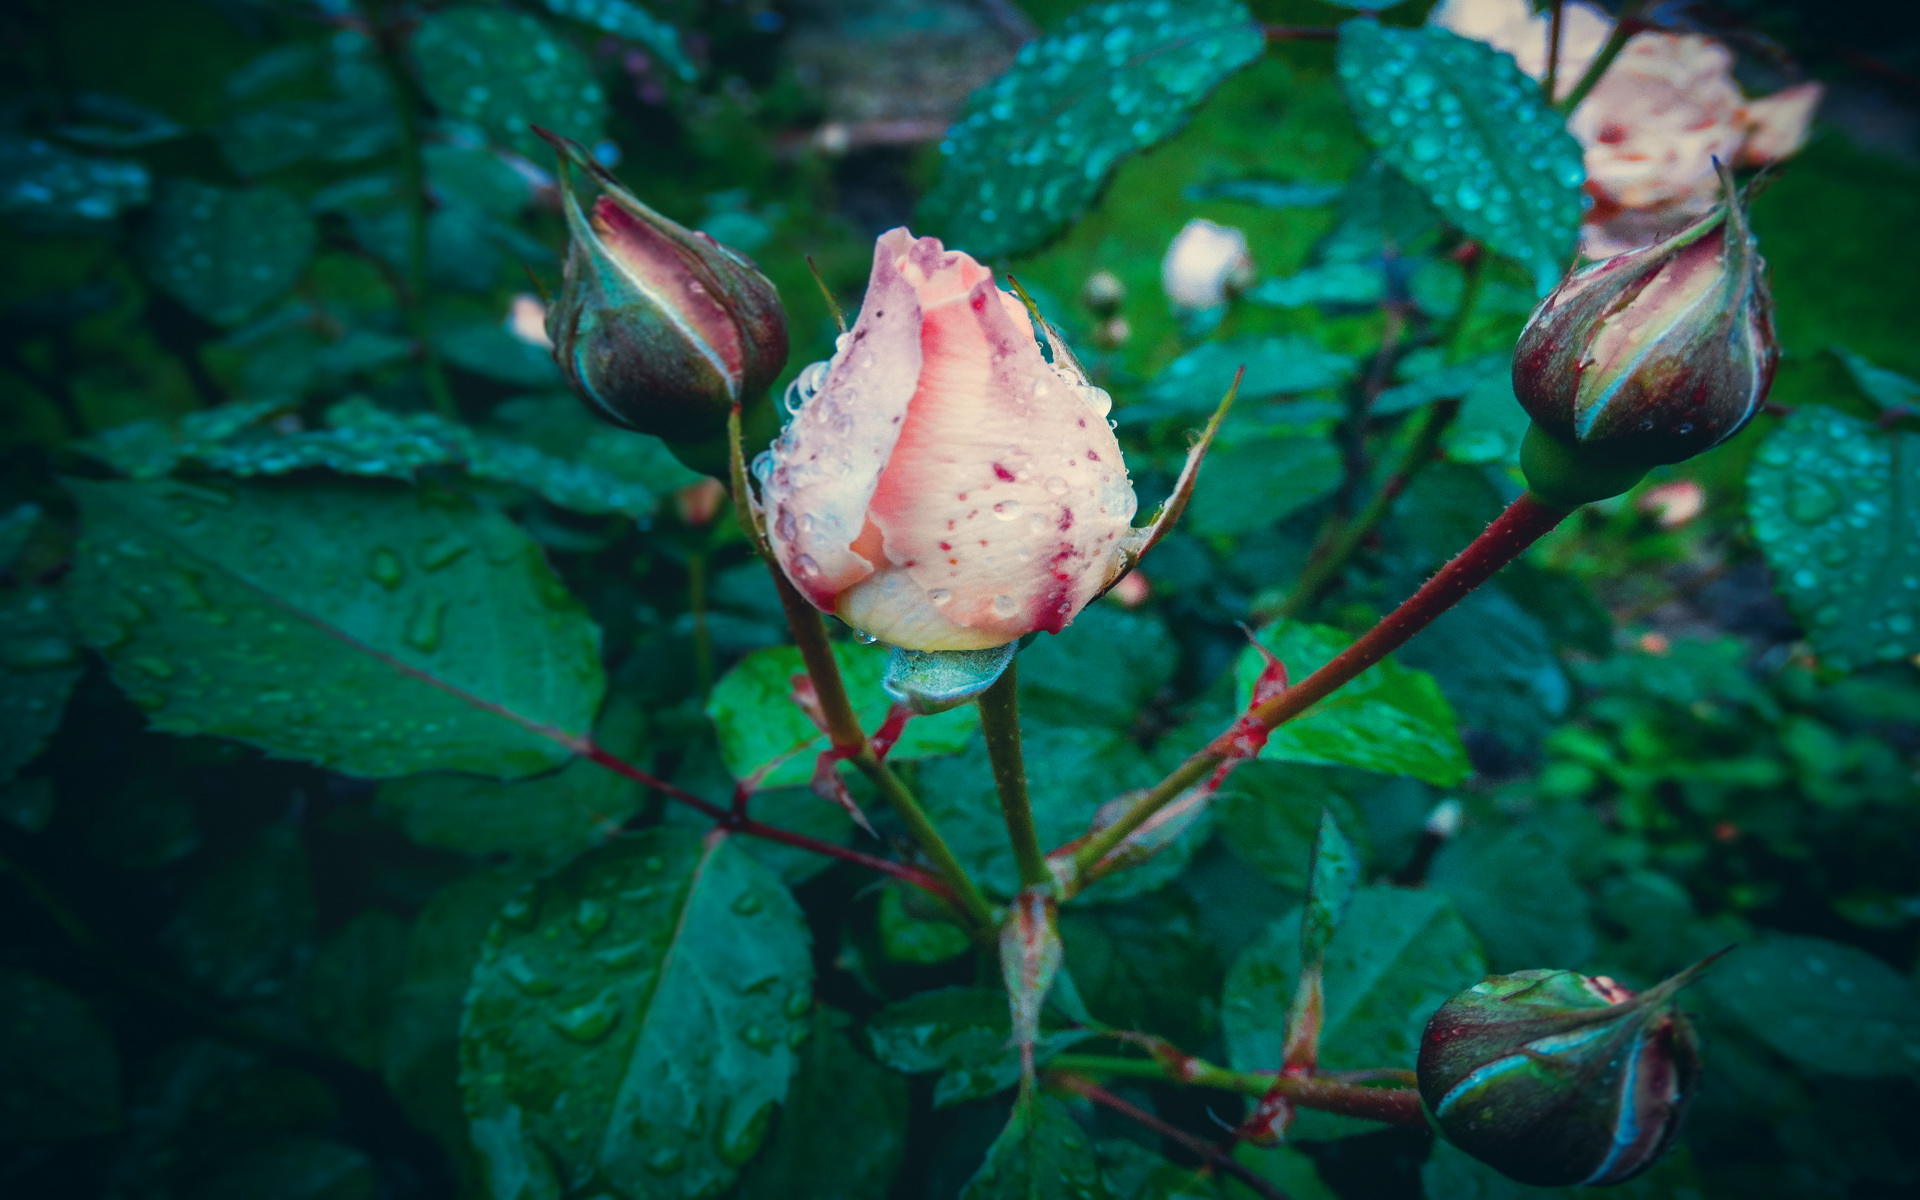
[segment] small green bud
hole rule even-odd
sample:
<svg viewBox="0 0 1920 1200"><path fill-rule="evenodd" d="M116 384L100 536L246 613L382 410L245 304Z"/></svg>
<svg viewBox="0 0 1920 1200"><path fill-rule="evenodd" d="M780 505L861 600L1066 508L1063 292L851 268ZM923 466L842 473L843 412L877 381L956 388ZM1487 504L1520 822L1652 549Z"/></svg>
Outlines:
<svg viewBox="0 0 1920 1200"><path fill-rule="evenodd" d="M1540 1186L1615 1184L1647 1170L1672 1144L1699 1072L1698 1041L1674 997L1704 967L1704 962L1639 995L1607 979L1564 970L1532 970L1490 977L1445 1002L1424 1032L1418 1063L1418 1085L1432 1122L1450 1142L1520 1182Z"/></svg>
<svg viewBox="0 0 1920 1200"><path fill-rule="evenodd" d="M1513 390L1542 436L1565 454L1534 456L1549 472L1536 480L1535 467L1522 461L1531 486L1544 499L1569 499L1607 484L1603 476L1613 473L1626 483L1591 500L1625 491L1647 468L1691 458L1732 436L1761 409L1779 357L1764 266L1747 223L1744 199L1723 169L1724 198L1718 208L1672 238L1574 270L1535 311L1516 345L1512 370Z"/></svg>
<svg viewBox="0 0 1920 1200"><path fill-rule="evenodd" d="M556 360L574 391L600 414L617 424L662 437L678 450L710 451L709 443L723 447L732 405L758 402L786 362L789 336L776 288L748 259L703 233L688 230L641 203L574 142L547 135L562 157L559 176L570 241L561 294L549 310L547 326ZM602 189L587 213L573 190L573 167L585 170Z"/></svg>

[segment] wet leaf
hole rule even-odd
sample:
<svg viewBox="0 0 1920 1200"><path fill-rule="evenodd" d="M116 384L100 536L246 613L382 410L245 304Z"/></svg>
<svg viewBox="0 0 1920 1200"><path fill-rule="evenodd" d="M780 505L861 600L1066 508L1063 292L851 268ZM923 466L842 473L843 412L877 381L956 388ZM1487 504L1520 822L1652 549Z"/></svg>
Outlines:
<svg viewBox="0 0 1920 1200"><path fill-rule="evenodd" d="M1097 1152L1108 1192L1117 1200L1217 1200L1221 1195L1215 1180L1199 1170L1174 1165L1139 1143L1119 1138L1106 1138L1097 1143Z"/></svg>
<svg viewBox="0 0 1920 1200"><path fill-rule="evenodd" d="M1207 537L1240 538L1271 525L1332 492L1343 476L1339 449L1325 437L1285 436L1240 441L1211 451L1183 523L1189 531Z"/></svg>
<svg viewBox="0 0 1920 1200"><path fill-rule="evenodd" d="M1116 408L1115 417L1124 424L1173 416L1205 417L1215 410L1242 366L1246 369L1235 404L1336 387L1353 377L1357 369L1355 360L1303 338L1263 336L1210 341L1182 354L1156 376L1142 401Z"/></svg>
<svg viewBox="0 0 1920 1200"><path fill-rule="evenodd" d="M214 131L223 153L236 174L253 179L315 158L336 163L362 160L390 149L398 139L398 126L390 103L380 100L293 100L233 115Z"/></svg>
<svg viewBox="0 0 1920 1200"><path fill-rule="evenodd" d="M965 932L950 921L909 911L916 899L907 895L905 887L889 885L881 890L878 906L877 921L883 951L892 961L928 964L948 961L967 950L971 943Z"/></svg>
<svg viewBox="0 0 1920 1200"><path fill-rule="evenodd" d="M56 231L102 229L124 210L146 204L152 187L148 169L138 161L77 155L44 141L9 133L0 135L0 216L26 229Z"/></svg>
<svg viewBox="0 0 1920 1200"><path fill-rule="evenodd" d="M1760 448L1748 475L1748 507L1754 533L1781 592L1825 664L1846 671L1920 652L1920 434L1876 431L1871 424L1829 409L1808 407L1790 415Z"/></svg>
<svg viewBox="0 0 1920 1200"><path fill-rule="evenodd" d="M1179 658L1179 649L1163 621L1154 613L1126 611L1113 604L1096 604L1083 611L1068 628L1056 635L1037 638L1020 653L1018 676L1020 716L1028 725L1043 724L1126 729L1171 680Z"/></svg>
<svg viewBox="0 0 1920 1200"><path fill-rule="evenodd" d="M1465 728L1479 731L1518 751L1531 752L1568 709L1572 689L1543 624L1496 586L1487 585L1469 594L1418 634L1397 653L1401 663L1431 673Z"/></svg>
<svg viewBox="0 0 1920 1200"><path fill-rule="evenodd" d="M1450 786L1466 776L1469 767L1452 711L1432 677L1387 658L1271 735L1261 757L1320 764L1352 766L1383 773L1410 775L1435 785ZM1259 641L1279 657L1296 684L1344 649L1352 639L1337 628L1293 622L1280 622L1260 630ZM1241 706L1247 704L1264 661L1251 646L1241 654L1236 668Z"/></svg>
<svg viewBox="0 0 1920 1200"><path fill-rule="evenodd" d="M741 853L728 836L655 829L583 856L508 903L487 939L469 994L461 1037L461 1078L473 1135L492 1194L505 1197L559 1196L570 1179L592 1176L600 1194L620 1199L709 1196L728 1186L759 1149L788 1086L813 1000L808 931L799 907L773 872Z"/></svg>
<svg viewBox="0 0 1920 1200"><path fill-rule="evenodd" d="M869 1020L867 1041L880 1062L905 1073L943 1072L934 1089L934 1106L939 1107L988 1096L1012 1087L1020 1077L1020 1055L1012 1040L1012 1021L1007 994L998 988L950 988L920 994L888 1006ZM1086 1032L1063 1028L1050 1009L1042 1013L1042 1035L1035 1044L1035 1060L1040 1063L1086 1038Z"/></svg>
<svg viewBox="0 0 1920 1200"><path fill-rule="evenodd" d="M1522 73L1510 55L1438 27L1394 28L1360 17L1341 26L1338 70L1358 125L1385 160L1419 188L1441 213L1471 236L1528 266L1542 295L1558 281L1572 258L1581 217L1585 173L1580 145L1544 101L1538 84Z"/></svg>
<svg viewBox="0 0 1920 1200"><path fill-rule="evenodd" d="M0 1141L40 1141L94 1136L114 1130L120 1124L119 1065L112 1039L80 998L44 978L19 969L0 970L0 1081Z"/></svg>
<svg viewBox="0 0 1920 1200"><path fill-rule="evenodd" d="M988 1150L986 1160L960 1193L960 1200L1108 1200L1109 1194L1090 1137L1079 1127L1062 1101L1032 1093L1018 1100L1008 1125Z"/></svg>
<svg viewBox="0 0 1920 1200"><path fill-rule="evenodd" d="M1572 969L1587 969L1599 943L1590 918L1587 896L1558 847L1541 833L1521 827L1504 831L1474 828L1442 849L1434 862L1428 884L1451 898L1458 911L1485 947L1489 970L1502 973L1535 968L1543 964Z"/></svg>
<svg viewBox="0 0 1920 1200"><path fill-rule="evenodd" d="M545 157L545 148L529 127L537 125L591 145L601 139L607 100L589 58L543 23L528 14L492 7L460 6L439 11L423 20L411 46L422 87L437 107L447 114L478 124L521 153Z"/></svg>
<svg viewBox="0 0 1920 1200"><path fill-rule="evenodd" d="M1322 1180L1314 1159L1300 1149L1286 1145L1263 1147L1243 1142L1233 1150L1235 1159L1253 1170L1263 1179L1281 1189L1289 1200L1340 1200L1339 1195ZM1225 1182L1226 1194L1233 1200L1243 1200L1253 1194L1229 1179Z"/></svg>
<svg viewBox="0 0 1920 1200"><path fill-rule="evenodd" d="M243 484L221 489L173 483L69 483L85 517L70 606L84 639L106 655L117 681L165 732L234 736L273 753L372 778L448 769L514 778L556 766L569 756L555 736L584 736L604 689L597 632L524 534L500 515L459 500L355 481L319 480L293 485Z"/></svg>
<svg viewBox="0 0 1920 1200"><path fill-rule="evenodd" d="M1360 809L1340 786L1335 770L1254 760L1237 767L1222 786L1217 802L1222 839L1231 851L1275 883L1291 891L1304 893L1318 822L1323 811L1332 813L1344 829L1363 835L1367 828Z"/></svg>
<svg viewBox="0 0 1920 1200"><path fill-rule="evenodd" d="M1443 895L1376 885L1359 891L1325 957L1325 1007L1318 1065L1325 1071L1413 1067L1422 1028L1441 1002L1486 974L1481 953L1470 932ZM1223 1022L1232 1065L1242 1070L1275 1070L1282 1063L1286 1021L1301 969L1301 918L1298 910L1276 917L1264 935L1244 951L1228 973L1223 1000ZM1301 1138L1345 1136L1378 1128L1374 1123L1304 1112L1293 1130Z"/></svg>
<svg viewBox="0 0 1920 1200"><path fill-rule="evenodd" d="M1880 959L1859 948L1815 937L1769 933L1761 943L1740 947L1710 971L1699 985L1714 1003L1774 1050L1811 1071L1847 1076L1920 1075L1920 995L1913 984Z"/></svg>
<svg viewBox="0 0 1920 1200"><path fill-rule="evenodd" d="M666 66L685 80L694 80L698 73L687 57L678 31L637 4L624 0L540 0L555 15L576 20L617 37L639 42L659 56Z"/></svg>
<svg viewBox="0 0 1920 1200"><path fill-rule="evenodd" d="M225 189L187 180L165 180L139 241L139 262L157 286L194 313L215 324L236 325L296 283L311 256L316 240L316 226L304 207L285 192L272 188Z"/></svg>
<svg viewBox="0 0 1920 1200"><path fill-rule="evenodd" d="M738 1200L786 1200L807 1195L830 1196L838 1200L886 1200L904 1154L909 1102L905 1080L857 1052L844 1031L849 1019L824 1005L816 1005L811 1035L801 1048L799 1064L788 1096L764 1148L743 1174Z"/></svg>
<svg viewBox="0 0 1920 1200"><path fill-rule="evenodd" d="M1337 931L1354 896L1360 867L1359 854L1330 812L1323 809L1319 821L1309 874L1302 939L1304 960L1311 962L1321 960Z"/></svg>
<svg viewBox="0 0 1920 1200"><path fill-rule="evenodd" d="M1216 998L1225 968L1206 938L1191 900L1172 888L1120 904L1086 907L1075 904L1064 909L1060 922L1068 970L1094 1016L1108 1025L1157 1033L1183 1046L1204 1045L1214 1030L1218 1009Z"/></svg>
<svg viewBox="0 0 1920 1200"><path fill-rule="evenodd" d="M747 780L766 767L773 767L758 782L768 788L806 784L812 777L817 755L831 745L826 736L793 700L792 677L804 673L804 663L796 647L783 646L754 651L734 666L714 688L705 709L715 725L726 766L737 780ZM869 735L879 729L892 703L879 684L888 658L884 647L836 643L833 651L857 715ZM968 705L945 713L910 719L902 737L889 753L889 760L900 761L957 751L967 744L978 724L978 708Z"/></svg>
<svg viewBox="0 0 1920 1200"><path fill-rule="evenodd" d="M1007 72L973 94L942 145L942 172L921 206L919 223L982 258L1017 253L1043 243L1090 206L1118 161L1174 134L1220 82L1259 57L1265 43L1259 26L1239 4L1224 0L1125 0L1088 7L1068 18L1057 31L1026 43Z"/></svg>

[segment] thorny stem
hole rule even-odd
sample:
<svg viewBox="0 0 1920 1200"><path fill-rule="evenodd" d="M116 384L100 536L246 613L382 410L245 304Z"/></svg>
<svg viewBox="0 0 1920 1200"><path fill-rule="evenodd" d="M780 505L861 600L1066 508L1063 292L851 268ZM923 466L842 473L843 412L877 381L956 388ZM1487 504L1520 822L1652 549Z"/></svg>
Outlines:
<svg viewBox="0 0 1920 1200"><path fill-rule="evenodd" d="M1196 1058L1180 1056L1169 1059L1087 1055L1059 1055L1047 1060L1050 1069L1126 1078L1149 1079L1229 1091L1256 1098L1276 1092L1298 1106L1394 1124L1420 1126L1424 1124L1417 1090L1406 1087L1368 1087L1350 1080L1327 1076L1300 1077L1274 1073L1233 1071Z"/></svg>
<svg viewBox="0 0 1920 1200"><path fill-rule="evenodd" d="M1265 730L1276 728L1342 687L1404 643L1567 517L1572 510L1550 507L1526 493L1512 503L1492 524L1407 600L1341 653L1311 675L1250 710L1245 718ZM1099 861L1156 812L1228 760L1231 753L1231 731L1198 752L1137 801L1118 820L1087 840L1074 854L1075 867L1082 871Z"/></svg>
<svg viewBox="0 0 1920 1200"><path fill-rule="evenodd" d="M1018 866L1023 888L1036 888L1049 882L1051 878L1035 827L1024 766L1017 698L1016 664L1011 662L1001 676L978 699L983 731L1007 830Z"/></svg>
<svg viewBox="0 0 1920 1200"><path fill-rule="evenodd" d="M1049 1070L1046 1080L1050 1085L1071 1092L1110 1109L1179 1144L1214 1167L1232 1176L1265 1200L1288 1200L1288 1195L1227 1153L1203 1139L1170 1124L1102 1088L1082 1076L1063 1071Z"/></svg>
<svg viewBox="0 0 1920 1200"><path fill-rule="evenodd" d="M426 388L435 412L450 418L458 416L452 395L430 338L425 309L427 278L428 217L426 183L419 124L419 115L399 43L399 32L390 21L381 20L383 4L369 2L370 21L382 64L392 90L398 119L402 177L409 222L406 277L402 300L410 331L415 341Z"/></svg>
<svg viewBox="0 0 1920 1200"><path fill-rule="evenodd" d="M1572 114L1596 85L1621 52L1632 35L1640 30L1639 14L1646 6L1646 0L1625 0L1607 40L1594 60L1567 96L1554 107L1562 114Z"/></svg>
<svg viewBox="0 0 1920 1200"><path fill-rule="evenodd" d="M1386 320L1382 340L1364 381L1354 392L1350 403L1343 447L1343 479L1336 501L1337 512L1344 515L1351 512L1355 495L1363 484L1368 470L1366 443L1372 405L1386 387L1407 323L1407 315L1402 304L1390 303L1384 306Z"/></svg>
<svg viewBox="0 0 1920 1200"><path fill-rule="evenodd" d="M847 752L848 760L869 778L907 826L911 836L947 884L951 896L978 935L989 935L995 926L991 908L911 791L874 751L854 714L820 614L794 587L775 563L768 563L793 636L812 680L834 749Z"/></svg>

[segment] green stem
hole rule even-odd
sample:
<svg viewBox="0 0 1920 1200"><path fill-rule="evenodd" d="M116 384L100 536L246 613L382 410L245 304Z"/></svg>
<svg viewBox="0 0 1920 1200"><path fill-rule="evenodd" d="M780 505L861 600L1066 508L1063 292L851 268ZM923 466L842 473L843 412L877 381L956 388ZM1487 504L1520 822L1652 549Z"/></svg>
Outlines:
<svg viewBox="0 0 1920 1200"><path fill-rule="evenodd" d="M978 699L983 731L1007 830L1018 866L1023 889L1042 886L1051 880L1035 827L1024 766L1017 698L1016 664L1010 663L1004 673Z"/></svg>
<svg viewBox="0 0 1920 1200"><path fill-rule="evenodd" d="M991 937L995 928L992 909L911 791L873 750L854 713L820 613L793 586L777 564L768 563L792 633L814 687L832 745L870 780L906 825L911 836L953 892L954 900L978 937Z"/></svg>
<svg viewBox="0 0 1920 1200"><path fill-rule="evenodd" d="M1573 113L1592 90L1615 60L1638 27L1637 16L1646 6L1646 0L1625 0L1607 40L1594 60L1567 96L1554 107L1563 115Z"/></svg>
<svg viewBox="0 0 1920 1200"><path fill-rule="evenodd" d="M451 419L458 415L444 372L431 341L425 309L427 285L428 201L419 117L396 26L383 20L382 4L369 4L369 24L373 26L382 64L392 90L398 120L403 189L409 217L406 280L402 301L410 332L415 341L427 394L436 412Z"/></svg>
<svg viewBox="0 0 1920 1200"><path fill-rule="evenodd" d="M1564 0L1552 0L1548 37L1548 54L1546 68L1542 83L1543 94L1549 106L1553 103L1559 69L1564 9Z"/></svg>
<svg viewBox="0 0 1920 1200"><path fill-rule="evenodd" d="M1491 525L1415 593L1341 653L1313 673L1250 710L1243 719L1269 731L1290 720L1351 681L1412 637L1567 517L1572 510L1547 505L1528 493L1516 500ZM1231 758L1239 719L1221 738L1195 754L1132 805L1121 818L1087 840L1074 854L1075 867L1082 872L1102 859L1151 816Z"/></svg>
<svg viewBox="0 0 1920 1200"><path fill-rule="evenodd" d="M1059 1055L1047 1060L1047 1069L1106 1076L1152 1080L1214 1088L1259 1098L1274 1091L1300 1106L1391 1123L1417 1126L1424 1124L1417 1091L1409 1088L1376 1088L1324 1077L1300 1077L1271 1073L1231 1071L1197 1058L1181 1057L1169 1059L1088 1055Z"/></svg>

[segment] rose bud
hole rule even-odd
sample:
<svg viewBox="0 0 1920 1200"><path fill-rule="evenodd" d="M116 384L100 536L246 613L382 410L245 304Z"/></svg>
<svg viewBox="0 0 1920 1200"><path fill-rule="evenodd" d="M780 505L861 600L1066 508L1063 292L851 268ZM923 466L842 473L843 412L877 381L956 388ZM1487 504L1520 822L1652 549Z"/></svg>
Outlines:
<svg viewBox="0 0 1920 1200"><path fill-rule="evenodd" d="M623 188L576 143L549 136L561 156L560 191L571 238L562 290L546 317L556 360L574 391L610 421L678 444L723 440L731 406L757 400L784 366L789 351L785 316L774 286L748 259L703 233L691 231L653 211ZM586 213L575 196L570 165L585 169L603 189Z"/></svg>
<svg viewBox="0 0 1920 1200"><path fill-rule="evenodd" d="M1519 1182L1540 1186L1616 1184L1648 1168L1671 1146L1699 1071L1698 1041L1674 1003L1676 994L1706 966L1703 962L1639 995L1609 980L1564 970L1531 970L1489 977L1443 1004L1426 1026L1418 1058L1418 1087L1434 1124L1450 1142Z"/></svg>
<svg viewBox="0 0 1920 1200"><path fill-rule="evenodd" d="M1056 632L1129 568L1142 543L1130 524L1137 502L1109 419L1110 397L1091 383L1049 325L1048 352L1039 345L1027 310L970 256L900 227L879 238L868 289L855 327L841 337L832 360L802 370L787 397L795 416L770 451L754 463L770 545L788 577L811 602L868 635L908 651L976 650L1000 646L1039 630Z"/></svg>
<svg viewBox="0 0 1920 1200"><path fill-rule="evenodd" d="M1162 262L1162 284L1168 296L1179 308L1199 310L1217 307L1252 284L1254 270L1246 236L1242 230L1203 219L1190 220L1173 239Z"/></svg>
<svg viewBox="0 0 1920 1200"><path fill-rule="evenodd" d="M1534 421L1522 454L1522 469L1541 498L1573 504L1621 493L1652 466L1683 461L1732 436L1759 410L1771 383L1778 357L1764 267L1730 176L1723 176L1724 198L1719 208L1671 239L1577 269L1535 310L1515 349L1512 376L1515 393Z"/></svg>

